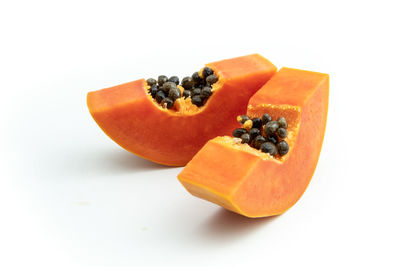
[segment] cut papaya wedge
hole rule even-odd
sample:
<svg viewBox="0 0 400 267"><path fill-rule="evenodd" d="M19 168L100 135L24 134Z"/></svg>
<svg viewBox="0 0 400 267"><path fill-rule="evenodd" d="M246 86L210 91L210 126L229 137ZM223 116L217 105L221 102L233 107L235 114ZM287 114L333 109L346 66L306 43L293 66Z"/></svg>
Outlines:
<svg viewBox="0 0 400 267"><path fill-rule="evenodd" d="M250 99L247 114L250 118L259 117L266 113L275 118L282 116L286 118L288 124L286 140L290 147L290 151L285 156L275 157L242 143L238 139L228 136L222 136L212 139L199 151L178 176L179 180L188 191L193 195L215 203L225 208L248 217L261 217L277 215L283 213L295 204L305 191L314 173L322 146L327 118L329 89L329 78L327 74L287 68L282 68Z"/></svg>
<svg viewBox="0 0 400 267"><path fill-rule="evenodd" d="M190 97L186 98L182 97L175 100L172 108L168 109L160 105L149 92L150 87L144 79L88 93L87 98L87 104L92 117L106 134L123 148L139 156L161 164L173 166L184 166L206 142L216 136L229 134L235 123L235 115L245 112L249 98L264 84L268 81L276 71L276 67L266 59L257 54L245 56L207 64L206 66L211 69L217 77L218 81L212 85L212 94L204 105L199 107L193 104ZM182 94L184 88L178 86Z"/></svg>

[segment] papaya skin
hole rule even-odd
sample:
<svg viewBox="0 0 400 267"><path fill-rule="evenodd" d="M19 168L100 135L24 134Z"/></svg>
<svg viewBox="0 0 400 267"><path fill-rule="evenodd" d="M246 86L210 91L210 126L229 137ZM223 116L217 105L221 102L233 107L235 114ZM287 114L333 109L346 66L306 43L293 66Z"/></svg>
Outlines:
<svg viewBox="0 0 400 267"><path fill-rule="evenodd" d="M236 123L235 119L236 115L244 113L249 99L261 86L271 78L276 71L276 67L266 59L256 53L251 55L214 62L206 65L214 70L219 79L217 83L213 85L213 93L204 106L199 108L191 104L189 98L176 100L173 110L164 109L154 101L147 91L148 87L144 79L138 80L113 87L91 92L87 96L87 105L92 116L101 129L113 140L123 148L141 157L160 164L171 166L184 166L207 141L216 136L229 134Z"/></svg>
<svg viewBox="0 0 400 267"><path fill-rule="evenodd" d="M298 201L306 189L315 171L322 146L327 118L329 91L329 76L326 74L287 68L282 68L250 99L247 111L248 117L261 117L263 113L268 113L275 119L280 116L285 116L288 122L288 132L287 141L290 147L289 153L281 157L274 157L253 148L229 136L217 137L211 140L199 151L178 176L179 181L193 195L215 203L227 209L251 218L271 216L282 214Z"/></svg>

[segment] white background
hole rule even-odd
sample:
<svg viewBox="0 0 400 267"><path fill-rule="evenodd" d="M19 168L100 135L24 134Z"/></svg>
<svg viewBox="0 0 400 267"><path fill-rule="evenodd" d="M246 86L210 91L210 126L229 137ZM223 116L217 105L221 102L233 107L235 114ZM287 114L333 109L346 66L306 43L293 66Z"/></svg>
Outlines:
<svg viewBox="0 0 400 267"><path fill-rule="evenodd" d="M399 10L396 1L192 1L64 1L3 1L0 5L0 231L0 267L95 266L260 266L400 266L399 171L399 81L400 73ZM188 194L175 178L181 169L162 167L128 153L106 137L91 118L86 106L86 92L146 77L177 74L182 78L212 61L254 53L261 53L279 67L286 66L329 73L331 81L329 116L325 141L317 169L310 185L301 200L285 214L272 218L253 220L236 215Z"/></svg>

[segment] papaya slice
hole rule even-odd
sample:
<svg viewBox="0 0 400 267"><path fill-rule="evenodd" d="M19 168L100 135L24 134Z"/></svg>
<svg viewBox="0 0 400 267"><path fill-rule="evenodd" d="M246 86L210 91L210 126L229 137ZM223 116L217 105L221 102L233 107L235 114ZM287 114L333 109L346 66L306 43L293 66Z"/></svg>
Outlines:
<svg viewBox="0 0 400 267"><path fill-rule="evenodd" d="M235 116L246 111L248 100L259 88L269 80L276 71L276 67L266 59L256 53L251 55L229 59L207 64L208 69L212 70L218 80L212 86L212 94L202 106L193 105L190 97L186 98L182 97L176 99L172 107L162 106L152 97L148 83L143 79L88 93L87 98L87 105L92 116L103 131L114 141L127 150L139 156L157 163L172 166L184 166L206 142L216 136L229 134L235 123ZM183 92L183 88L179 85L180 92L175 92L179 95Z"/></svg>
<svg viewBox="0 0 400 267"><path fill-rule="evenodd" d="M289 152L282 156L275 157L242 143L236 138L228 136L222 136L212 139L199 151L178 176L179 181L193 195L215 203L225 208L248 217L261 217L277 215L283 213L295 204L305 191L314 173L322 146L327 118L329 89L329 76L326 74L288 68L282 68L250 99L247 111L249 117L260 117L266 113L274 117L284 116L287 121L287 135L286 140L290 147Z"/></svg>

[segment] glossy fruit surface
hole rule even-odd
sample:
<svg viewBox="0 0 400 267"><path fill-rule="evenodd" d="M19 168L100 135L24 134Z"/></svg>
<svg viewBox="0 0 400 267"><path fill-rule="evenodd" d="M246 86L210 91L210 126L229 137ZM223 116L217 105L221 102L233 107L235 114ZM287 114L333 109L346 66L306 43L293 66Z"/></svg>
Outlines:
<svg viewBox="0 0 400 267"><path fill-rule="evenodd" d="M171 109L162 108L151 96L148 90L150 88L144 79L138 80L113 87L91 92L87 96L87 105L92 116L100 127L108 136L125 149L144 158L161 164L173 166L184 166L206 142L215 136L231 134L233 128L236 123L236 116L246 111L248 101L253 94L272 77L277 68L266 59L257 54L245 56L207 64L203 71L208 73L211 69L218 78L217 82L212 85L213 89L212 95L203 106L199 107L193 104L190 97L177 99ZM167 82L166 76L159 76L158 81ZM160 102L163 100L162 96L156 97ZM184 88L180 88L182 93Z"/></svg>
<svg viewBox="0 0 400 267"><path fill-rule="evenodd" d="M246 144L242 144L240 139L227 136L217 137L211 140L199 151L178 176L179 180L191 194L215 203L235 212L248 217L263 217L281 214L295 204L304 192L312 177L317 164L323 141L327 117L329 89L329 76L325 74L288 68L283 68L250 99L247 113L248 117L261 117L266 113L275 118L282 116L286 118L287 124L287 136L286 140L290 149L288 153L282 156L273 156L255 149Z"/></svg>

